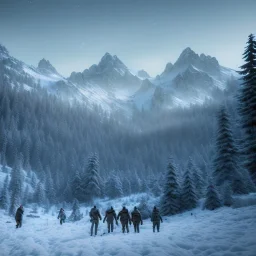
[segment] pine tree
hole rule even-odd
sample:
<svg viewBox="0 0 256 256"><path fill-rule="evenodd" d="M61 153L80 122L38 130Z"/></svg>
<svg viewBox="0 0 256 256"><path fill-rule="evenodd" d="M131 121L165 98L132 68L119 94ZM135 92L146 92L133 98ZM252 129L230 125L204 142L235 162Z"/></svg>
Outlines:
<svg viewBox="0 0 256 256"><path fill-rule="evenodd" d="M239 68L243 69L239 72L242 76L243 82L239 98L239 109L241 120L242 127L245 131L244 146L243 153L244 151L245 160L244 164L247 169L252 176L253 181L256 183L256 42L253 35L251 33L248 39L247 46L243 54L243 58L246 63Z"/></svg>
<svg viewBox="0 0 256 256"><path fill-rule="evenodd" d="M232 132L230 128L230 124L229 117L226 111L225 107L222 107L218 115L218 132L216 140L216 150L215 157L213 165L214 167L214 171L213 173L215 180L217 186L222 186L226 182L231 182L233 191L237 191L236 185L242 186L243 183L238 162L238 151L235 145ZM246 193L246 189L244 187L243 191ZM240 191L240 186L239 189Z"/></svg>
<svg viewBox="0 0 256 256"><path fill-rule="evenodd" d="M45 202L46 197L45 196L45 191L43 186L41 182L38 182L34 195L34 199L37 204L41 206L43 206Z"/></svg>
<svg viewBox="0 0 256 256"><path fill-rule="evenodd" d="M93 201L93 199L100 196L101 194L100 182L99 171L99 163L98 158L96 154L94 154L90 156L88 160L86 176L86 185L85 190L86 188L86 194L88 201Z"/></svg>
<svg viewBox="0 0 256 256"><path fill-rule="evenodd" d="M69 182L67 182L67 184L64 190L63 195L64 200L69 203L72 201L72 190L69 184Z"/></svg>
<svg viewBox="0 0 256 256"><path fill-rule="evenodd" d="M4 181L4 185L2 191L0 201L0 208L5 210L6 212L9 208L10 204L9 192L8 190L9 182L9 176L7 175Z"/></svg>
<svg viewBox="0 0 256 256"><path fill-rule="evenodd" d="M204 179L203 181L201 170L193 164L194 166L192 175L193 179L193 182L195 186L197 198L201 198L204 194L204 190L205 186Z"/></svg>
<svg viewBox="0 0 256 256"><path fill-rule="evenodd" d="M75 198L73 202L72 211L71 216L70 214L69 220L74 222L77 221L81 220L83 218L83 214L80 213L80 210L79 201Z"/></svg>
<svg viewBox="0 0 256 256"><path fill-rule="evenodd" d="M158 180L156 180L153 185L153 186L152 190L151 190L154 196L157 197L161 195L161 191L162 192L158 182Z"/></svg>
<svg viewBox="0 0 256 256"><path fill-rule="evenodd" d="M233 203L232 192L232 190L230 182L225 182L223 186L222 192L223 196L223 205L230 207Z"/></svg>
<svg viewBox="0 0 256 256"><path fill-rule="evenodd" d="M53 181L49 168L47 168L46 182L46 186L45 191L46 189L46 197L48 198L49 202L54 204L56 201L56 192L55 190Z"/></svg>
<svg viewBox="0 0 256 256"><path fill-rule="evenodd" d="M27 184L26 186L23 197L23 205L26 205L29 199L29 188Z"/></svg>
<svg viewBox="0 0 256 256"><path fill-rule="evenodd" d="M139 212L140 211L142 218L142 219L146 219L150 218L151 214L151 208L150 210L148 202L149 198L145 196L143 198L142 196L140 203L138 207Z"/></svg>
<svg viewBox="0 0 256 256"><path fill-rule="evenodd" d="M221 207L221 203L218 193L215 189L213 185L209 185L207 189L206 197L204 207L209 210L214 210L220 207Z"/></svg>
<svg viewBox="0 0 256 256"><path fill-rule="evenodd" d="M193 181L191 177L191 170L193 167L192 159L190 159L188 163L188 165L184 175L184 178L182 188L182 195L181 193L182 201L182 208L185 210L189 210L195 208L197 205L197 197Z"/></svg>
<svg viewBox="0 0 256 256"><path fill-rule="evenodd" d="M121 197L123 196L123 192L122 185L120 178L117 176L115 172L111 172L111 173L106 183L106 195L111 198L116 198Z"/></svg>
<svg viewBox="0 0 256 256"><path fill-rule="evenodd" d="M131 194L131 183L130 181L126 176L123 180L122 185L123 183L123 193L126 197L127 196Z"/></svg>
<svg viewBox="0 0 256 256"><path fill-rule="evenodd" d="M82 185L82 181L80 177L80 175L78 171L78 169L75 174L74 179L72 181L72 194L74 198L82 199L83 198Z"/></svg>
<svg viewBox="0 0 256 256"><path fill-rule="evenodd" d="M177 182L176 173L176 168L173 162L173 158L170 158L169 161L167 168L165 183L163 189L163 194L160 201L161 203L161 211L163 215L172 215L178 213L180 210L180 198L179 187Z"/></svg>

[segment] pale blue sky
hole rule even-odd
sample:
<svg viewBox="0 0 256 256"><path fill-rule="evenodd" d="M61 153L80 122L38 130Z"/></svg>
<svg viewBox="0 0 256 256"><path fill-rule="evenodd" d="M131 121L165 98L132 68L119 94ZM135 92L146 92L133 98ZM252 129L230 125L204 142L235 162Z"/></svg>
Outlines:
<svg viewBox="0 0 256 256"><path fill-rule="evenodd" d="M237 69L242 63L241 57L248 34L256 32L256 0L217 0L213 1L203 0L61 0L0 0L0 42L6 46L12 55L29 64L36 65L40 59L46 58L55 66L57 70L65 76L69 76L72 71L81 71L93 64L98 63L101 57L107 52L117 55L129 68L136 70L143 68L153 76L162 72L167 62L174 62L185 47L191 47L195 52L208 54L216 57L222 65Z"/></svg>

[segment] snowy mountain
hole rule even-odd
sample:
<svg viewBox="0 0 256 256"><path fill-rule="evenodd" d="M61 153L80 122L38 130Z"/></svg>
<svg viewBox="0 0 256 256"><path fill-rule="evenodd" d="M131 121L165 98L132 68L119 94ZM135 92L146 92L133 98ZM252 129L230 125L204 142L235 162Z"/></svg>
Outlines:
<svg viewBox="0 0 256 256"><path fill-rule="evenodd" d="M139 108L143 106L144 108L153 107L167 107L169 108L177 106L188 106L191 104L201 104L207 99L211 99L215 90L221 89L221 90L225 89L227 80L232 78L236 79L238 76L234 70L220 66L216 58L204 54L198 55L188 47L181 54L175 63L167 63L164 71L154 79L150 79L150 81L155 87L151 86L146 90L141 88L134 94L133 98L135 105ZM143 97L143 95L147 95L147 97ZM144 102L140 101L144 98Z"/></svg>
<svg viewBox="0 0 256 256"><path fill-rule="evenodd" d="M146 71L142 69L143 70L139 70L137 73L137 76L142 79L146 79L150 78L150 76Z"/></svg>
<svg viewBox="0 0 256 256"><path fill-rule="evenodd" d="M11 56L8 51L4 46L0 45L0 78L11 85L23 85L25 89L30 90L40 85L49 91L49 92L68 100L77 100L85 103L90 107L96 104L101 106L105 111L122 110L129 114L134 106L150 110L153 108L170 108L178 106L189 106L190 104L203 103L206 98L212 98L213 91L217 88L224 89L226 85L226 81L232 76L237 77L236 71L220 66L216 58L202 54L199 55L189 48L185 49L174 64L168 62L163 73L155 78L151 78L146 71L140 70L135 76L129 69L117 56L106 53L97 64L92 65L89 69L86 69L82 72L72 72L69 78L64 78L49 61L44 59L40 60L37 67L30 66L19 60Z"/></svg>

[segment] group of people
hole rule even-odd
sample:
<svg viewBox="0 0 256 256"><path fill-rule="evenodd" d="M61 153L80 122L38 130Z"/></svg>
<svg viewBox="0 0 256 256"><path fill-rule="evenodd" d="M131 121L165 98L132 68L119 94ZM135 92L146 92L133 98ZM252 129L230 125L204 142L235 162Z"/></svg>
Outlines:
<svg viewBox="0 0 256 256"><path fill-rule="evenodd" d="M140 225L143 225L143 222L141 214L136 206L130 215L128 209L124 206L117 216L116 213L112 206L105 212L105 216L103 222L107 221L108 233L113 232L114 228L114 220L117 226L119 218L122 226L122 232L125 233L125 231L129 234L129 225L133 224L135 233L140 233ZM98 229L99 222L102 218L99 211L95 205L89 213L90 217L91 225L91 236L93 236L93 230L96 237ZM151 221L153 224L153 233L157 228L157 232L161 231L160 230L160 222L163 222L162 218L159 211L155 205L151 215ZM16 222L16 228L22 227L22 221L24 210L22 205L20 205L16 212L15 218ZM59 220L61 225L65 223L66 217L65 210L61 208L58 215Z"/></svg>
<svg viewBox="0 0 256 256"><path fill-rule="evenodd" d="M128 234L129 232L129 224L131 225L133 223L135 233L139 233L140 231L140 225L143 225L143 222L141 214L137 208L138 207L134 207L134 209L131 213L131 217L128 210L126 207L123 207L121 211L120 211L117 216L115 211L112 206L110 209L106 211L103 221L104 224L106 220L107 221L108 233L113 232L114 226L114 220L117 226L119 218L122 226L122 232L125 233L125 230ZM96 237L97 234L98 226L100 220L102 220L100 213L96 206L95 206L91 209L90 213L91 229L91 236L93 236L93 230ZM162 218L159 211L155 205L154 207L151 216L151 221L153 224L153 231L154 233L156 228L159 233L160 229L160 222L163 222Z"/></svg>

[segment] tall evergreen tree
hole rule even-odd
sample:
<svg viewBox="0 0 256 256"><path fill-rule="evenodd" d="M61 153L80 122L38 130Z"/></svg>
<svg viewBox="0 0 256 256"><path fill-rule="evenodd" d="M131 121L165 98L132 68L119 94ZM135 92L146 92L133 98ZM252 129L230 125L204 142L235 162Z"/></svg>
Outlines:
<svg viewBox="0 0 256 256"><path fill-rule="evenodd" d="M233 204L232 191L232 190L230 182L226 182L223 184L222 193L223 201L223 205L228 206L228 207L232 205Z"/></svg>
<svg viewBox="0 0 256 256"><path fill-rule="evenodd" d="M221 201L220 199L217 191L212 184L210 185L209 185L207 189L206 198L205 202L204 207L209 210L214 210L220 207L221 207Z"/></svg>
<svg viewBox="0 0 256 256"><path fill-rule="evenodd" d="M78 169L75 174L74 179L72 181L72 194L74 198L82 199L83 198L82 183L82 182Z"/></svg>
<svg viewBox="0 0 256 256"><path fill-rule="evenodd" d="M192 175L191 173L193 166L192 159L190 158L185 172L184 177L182 188L181 199L182 197L182 209L187 210L189 210L195 208L197 204L197 198L196 191L194 185L193 180L191 176Z"/></svg>
<svg viewBox="0 0 256 256"><path fill-rule="evenodd" d="M38 182L34 195L34 199L35 201L38 205L42 206L44 205L46 201L44 200L46 200L44 187L43 186L41 182Z"/></svg>
<svg viewBox="0 0 256 256"><path fill-rule="evenodd" d="M122 184L120 179L116 174L115 172L111 172L111 173L106 183L106 187L105 185L106 191L106 195L110 197L111 198L115 198L124 196L123 195L123 191Z"/></svg>
<svg viewBox="0 0 256 256"><path fill-rule="evenodd" d="M101 194L100 180L99 171L99 162L98 157L95 153L88 158L88 161L86 175L86 192L87 200L92 201L94 200L92 199L99 197Z"/></svg>
<svg viewBox="0 0 256 256"><path fill-rule="evenodd" d="M10 201L8 186L9 186L9 176L7 175L4 181L4 185L2 191L0 199L0 208L4 209L6 211L9 209Z"/></svg>
<svg viewBox="0 0 256 256"><path fill-rule="evenodd" d="M163 189L163 194L160 201L161 203L161 211L163 215L172 215L178 213L180 210L180 198L179 187L177 182L176 173L176 168L173 162L173 158L170 158L169 161L167 168L166 175L165 183Z"/></svg>
<svg viewBox="0 0 256 256"><path fill-rule="evenodd" d="M250 33L248 40L247 45L243 54L243 58L245 62L245 64L241 66L242 71L238 72L242 75L243 82L240 93L239 98L240 103L239 106L239 110L241 117L242 126L245 132L244 145L243 151L245 158L245 166L248 170L252 176L254 182L256 183L256 42L253 35Z"/></svg>
<svg viewBox="0 0 256 256"><path fill-rule="evenodd" d="M238 162L238 151L235 145L232 132L230 128L230 124L229 117L226 111L225 107L221 107L218 116L218 128L216 141L215 154L215 158L213 164L214 171L213 174L217 186L222 186L226 182L231 182L233 191L237 190L236 186L239 184L242 186L243 182L241 179L240 170Z"/></svg>
<svg viewBox="0 0 256 256"><path fill-rule="evenodd" d="M77 221L81 220L83 218L83 214L80 213L80 210L79 201L75 198L73 202L72 211L71 216L70 214L69 220L74 222Z"/></svg>

